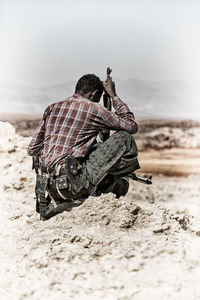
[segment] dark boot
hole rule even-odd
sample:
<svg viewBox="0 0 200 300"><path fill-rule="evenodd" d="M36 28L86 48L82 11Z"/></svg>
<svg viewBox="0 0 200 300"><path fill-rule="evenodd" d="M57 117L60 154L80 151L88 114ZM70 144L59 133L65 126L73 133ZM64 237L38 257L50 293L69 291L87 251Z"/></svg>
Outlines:
<svg viewBox="0 0 200 300"><path fill-rule="evenodd" d="M50 203L47 207L46 213L45 216L41 217L41 220L45 221L58 214L65 211L71 211L73 207L73 202L71 201L65 201L58 203L56 203L57 201L55 203L51 202Z"/></svg>
<svg viewBox="0 0 200 300"><path fill-rule="evenodd" d="M115 183L115 184L113 188L113 191L112 191L116 196L116 198L121 198L119 197L124 196L128 193L129 187L129 182L128 178L124 177L120 179Z"/></svg>

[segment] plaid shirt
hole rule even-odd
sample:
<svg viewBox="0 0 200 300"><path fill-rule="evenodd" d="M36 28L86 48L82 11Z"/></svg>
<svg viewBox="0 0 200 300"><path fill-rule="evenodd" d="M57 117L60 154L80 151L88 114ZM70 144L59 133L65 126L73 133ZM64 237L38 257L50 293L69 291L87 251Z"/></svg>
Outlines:
<svg viewBox="0 0 200 300"><path fill-rule="evenodd" d="M99 103L95 103L75 93L74 95L63 101L55 103L47 107L45 111L40 125L28 148L28 153L30 156L39 155L41 158L41 163L45 166L56 166L64 163L64 159L67 155L71 155L77 158L84 158L90 151L92 146L96 141L97 136L101 130L106 129L127 131L132 134L137 132L138 127L134 119L134 116L126 104L118 97L113 97L113 105L116 113L110 112Z"/></svg>

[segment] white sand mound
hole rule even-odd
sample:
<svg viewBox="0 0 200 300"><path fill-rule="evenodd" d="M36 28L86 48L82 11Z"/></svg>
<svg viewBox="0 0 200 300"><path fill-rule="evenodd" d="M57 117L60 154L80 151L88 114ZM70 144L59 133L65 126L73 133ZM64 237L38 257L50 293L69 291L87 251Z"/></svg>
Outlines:
<svg viewBox="0 0 200 300"><path fill-rule="evenodd" d="M34 174L31 170L31 159L27 156L26 151L30 138L23 138L17 135L10 124L0 122L1 146L0 145L1 163L0 183L2 192L0 196L2 222L0 230L1 271L0 284L0 291L1 299L88 299L130 300L163 299L198 299L200 295L199 283L200 277L200 224L198 218L190 215L192 206L197 214L199 209L196 203L200 191L199 178L193 177L179 179L175 178L156 177L152 187L147 187L136 183L132 184L128 196L116 199L113 194L103 195L97 198L91 197L81 206L74 209L70 212L65 212L45 222L40 221L35 211L34 188Z"/></svg>
<svg viewBox="0 0 200 300"><path fill-rule="evenodd" d="M10 123L4 122L0 122L0 149L1 161L0 159L1 177L0 186L3 191L12 189L17 190L28 189L33 186L33 182L34 176L31 171L31 159L27 155L27 146L31 139L32 138L25 138L15 133L15 129Z"/></svg>

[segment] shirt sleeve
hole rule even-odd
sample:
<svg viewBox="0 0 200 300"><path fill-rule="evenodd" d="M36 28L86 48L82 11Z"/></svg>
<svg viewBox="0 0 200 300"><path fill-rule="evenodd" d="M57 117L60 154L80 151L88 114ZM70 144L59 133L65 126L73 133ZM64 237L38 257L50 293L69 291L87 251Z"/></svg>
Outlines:
<svg viewBox="0 0 200 300"><path fill-rule="evenodd" d="M45 111L43 115L42 121L41 122L37 130L28 147L27 151L29 156L32 156L39 155L39 154L43 147L43 143L45 131L45 127L46 119L49 114L51 110L51 106L48 106Z"/></svg>
<svg viewBox="0 0 200 300"><path fill-rule="evenodd" d="M114 97L113 102L113 106L115 110L115 112L111 112L102 106L101 105L101 109L100 113L104 126L104 128L107 128L113 130L123 130L128 132L132 134L136 133L138 129L138 125L135 121L134 115L130 110L127 104L126 104L118 97Z"/></svg>

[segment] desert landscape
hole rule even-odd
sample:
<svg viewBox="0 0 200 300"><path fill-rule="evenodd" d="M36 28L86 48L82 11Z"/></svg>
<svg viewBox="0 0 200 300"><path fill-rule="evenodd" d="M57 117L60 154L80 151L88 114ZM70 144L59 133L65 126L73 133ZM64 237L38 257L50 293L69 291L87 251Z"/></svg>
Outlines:
<svg viewBox="0 0 200 300"><path fill-rule="evenodd" d="M139 150L139 159L141 167L139 175L153 175L153 186L147 186L131 181L128 196L117 199L113 194L103 195L99 197L90 197L82 206L75 208L70 212L65 212L45 222L41 221L35 210L34 189L35 175L31 168L31 158L27 156L26 148L39 122L41 115L30 115L4 114L0 116L1 190L1 219L0 238L1 266L0 291L1 299L47 299L51 300L64 299L152 300L163 299L176 300L180 298L184 300L200 299L200 203L200 123L196 121L150 120L138 120L140 131L135 136Z"/></svg>

